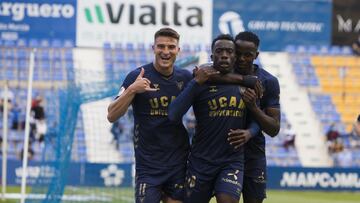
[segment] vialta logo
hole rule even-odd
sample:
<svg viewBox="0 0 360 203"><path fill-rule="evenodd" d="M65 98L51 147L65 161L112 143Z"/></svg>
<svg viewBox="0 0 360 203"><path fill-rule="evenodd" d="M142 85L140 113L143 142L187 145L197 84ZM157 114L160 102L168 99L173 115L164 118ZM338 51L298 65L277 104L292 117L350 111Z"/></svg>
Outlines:
<svg viewBox="0 0 360 203"><path fill-rule="evenodd" d="M190 6L183 8L184 7L175 1L172 6L165 2L162 2L160 6L160 10L157 10L157 6L148 4L140 5L128 4L122 3L116 8L110 3L106 3L104 8L98 4L95 4L94 7L88 7L84 8L85 19L89 23L97 23L101 24L110 23L112 24L127 23L130 25L140 24L141 25L161 25L166 26L171 25L178 26L203 27L203 12L202 8L194 6ZM160 22L157 20L160 19ZM125 13L129 15L123 14Z"/></svg>
<svg viewBox="0 0 360 203"><path fill-rule="evenodd" d="M95 5L95 11L97 19L99 23L103 24L104 22L103 14L100 6L99 5ZM89 8L85 8L84 13L85 11L85 15L87 22L92 23L94 22L93 17L91 14L91 10Z"/></svg>

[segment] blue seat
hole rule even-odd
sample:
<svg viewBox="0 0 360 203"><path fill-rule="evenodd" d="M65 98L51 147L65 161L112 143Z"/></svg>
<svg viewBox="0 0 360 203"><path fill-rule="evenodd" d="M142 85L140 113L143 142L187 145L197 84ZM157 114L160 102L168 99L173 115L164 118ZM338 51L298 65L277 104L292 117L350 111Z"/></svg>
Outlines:
<svg viewBox="0 0 360 203"><path fill-rule="evenodd" d="M28 43L29 47L31 47L35 48L40 47L40 41L39 43L38 39L30 39L29 41L29 45Z"/></svg>
<svg viewBox="0 0 360 203"><path fill-rule="evenodd" d="M296 46L294 45L288 45L285 47L285 51L292 54L296 53Z"/></svg>
<svg viewBox="0 0 360 203"><path fill-rule="evenodd" d="M15 59L16 57L14 50L10 49L7 49L3 51L3 55L2 58L7 59Z"/></svg>
<svg viewBox="0 0 360 203"><path fill-rule="evenodd" d="M121 53L117 52L115 57L115 61L118 62L122 63L125 62L125 57L123 53Z"/></svg>
<svg viewBox="0 0 360 203"><path fill-rule="evenodd" d="M110 42L104 42L103 47L105 50L111 50L112 49L111 44Z"/></svg>
<svg viewBox="0 0 360 203"><path fill-rule="evenodd" d="M66 61L73 61L73 54L72 49L67 49L66 51L65 49L64 57Z"/></svg>
<svg viewBox="0 0 360 203"><path fill-rule="evenodd" d="M132 43L127 43L126 46L126 50L129 51L134 51L134 44Z"/></svg>
<svg viewBox="0 0 360 203"><path fill-rule="evenodd" d="M61 60L62 59L62 55L60 50L58 49L53 49L52 58L54 60Z"/></svg>
<svg viewBox="0 0 360 203"><path fill-rule="evenodd" d="M50 47L50 43L49 40L45 39L42 39L40 42L40 47L46 48Z"/></svg>
<svg viewBox="0 0 360 203"><path fill-rule="evenodd" d="M127 57L127 61L130 62L137 62L138 61L136 56L135 53L128 53Z"/></svg>
<svg viewBox="0 0 360 203"><path fill-rule="evenodd" d="M4 66L0 67L3 68L5 68L9 70L10 69L11 70L15 69L15 65L14 61L15 63L14 59L5 59L4 62Z"/></svg>
<svg viewBox="0 0 360 203"><path fill-rule="evenodd" d="M41 71L49 71L50 69L50 61L48 60L43 60L41 63L40 67L42 68L40 69L44 69Z"/></svg>
<svg viewBox="0 0 360 203"><path fill-rule="evenodd" d="M316 45L310 45L308 48L307 52L310 54L319 54L320 52L319 46L318 48Z"/></svg>
<svg viewBox="0 0 360 203"><path fill-rule="evenodd" d="M47 50L40 50L36 52L35 57L36 60L50 60L49 51L50 50L45 49Z"/></svg>
<svg viewBox="0 0 360 203"><path fill-rule="evenodd" d="M29 52L25 49L19 48L17 49L16 50L16 54L18 59L24 59L28 60L29 58Z"/></svg>
<svg viewBox="0 0 360 203"><path fill-rule="evenodd" d="M52 39L50 45L50 47L55 48L59 48L63 47L62 41L59 39Z"/></svg>
<svg viewBox="0 0 360 203"><path fill-rule="evenodd" d="M12 69L10 70L6 70L6 74L5 72L6 76L6 79L11 80L15 79L16 77L16 75Z"/></svg>
<svg viewBox="0 0 360 203"><path fill-rule="evenodd" d="M15 41L13 40L4 40L3 42L3 46L8 47L15 47L16 45Z"/></svg>
<svg viewBox="0 0 360 203"><path fill-rule="evenodd" d="M124 49L123 44L121 43L115 43L114 48L115 46L115 50L119 51L123 51Z"/></svg>
<svg viewBox="0 0 360 203"><path fill-rule="evenodd" d="M27 47L27 41L28 40L24 39L21 38L17 40L16 45L18 47Z"/></svg>
<svg viewBox="0 0 360 203"><path fill-rule="evenodd" d="M111 50L108 49L104 51L104 57L105 61L111 62L112 60L113 62L113 58Z"/></svg>
<svg viewBox="0 0 360 203"><path fill-rule="evenodd" d="M141 54L140 54L139 58L139 62L143 64L147 62L148 60L147 59L147 55L143 53Z"/></svg>
<svg viewBox="0 0 360 203"><path fill-rule="evenodd" d="M75 47L75 44L73 40L65 40L64 43L64 47L67 48L71 48Z"/></svg>
<svg viewBox="0 0 360 203"><path fill-rule="evenodd" d="M349 46L343 46L341 49L341 53L344 55L352 55L353 53L352 48Z"/></svg>
<svg viewBox="0 0 360 203"><path fill-rule="evenodd" d="M65 64L65 68L68 70L73 70L74 66L73 67L73 62L66 61Z"/></svg>
<svg viewBox="0 0 360 203"><path fill-rule="evenodd" d="M138 43L137 46L137 50L141 51L145 51L146 49L145 44L143 43Z"/></svg>
<svg viewBox="0 0 360 203"><path fill-rule="evenodd" d="M335 55L340 55L342 51L341 50L340 46L332 46L330 49L330 54Z"/></svg>
<svg viewBox="0 0 360 203"><path fill-rule="evenodd" d="M325 55L329 54L329 50L330 48L328 46L324 45L322 47L321 45L319 52L321 55Z"/></svg>

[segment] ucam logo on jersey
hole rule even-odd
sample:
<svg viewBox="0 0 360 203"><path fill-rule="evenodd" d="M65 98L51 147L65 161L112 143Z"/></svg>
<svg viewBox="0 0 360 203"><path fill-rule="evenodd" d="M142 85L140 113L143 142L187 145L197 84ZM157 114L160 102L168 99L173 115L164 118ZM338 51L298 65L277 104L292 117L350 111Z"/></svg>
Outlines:
<svg viewBox="0 0 360 203"><path fill-rule="evenodd" d="M143 43L148 44L153 43L154 32L163 27L172 27L181 34L180 43L194 43L198 44L211 42L212 5L212 1L208 0L178 1L174 0L161 1L159 0L150 1L146 0L134 0L130 1L122 0L96 1L98 0L78 0L77 23L77 46L103 47L104 42L117 43Z"/></svg>
<svg viewBox="0 0 360 203"><path fill-rule="evenodd" d="M29 39L48 39L53 38L70 40L74 41L75 33L76 1L72 0L52 0L54 1L36 0L29 1L23 0L6 0L0 2L0 31L1 39L8 40L16 40L20 38Z"/></svg>

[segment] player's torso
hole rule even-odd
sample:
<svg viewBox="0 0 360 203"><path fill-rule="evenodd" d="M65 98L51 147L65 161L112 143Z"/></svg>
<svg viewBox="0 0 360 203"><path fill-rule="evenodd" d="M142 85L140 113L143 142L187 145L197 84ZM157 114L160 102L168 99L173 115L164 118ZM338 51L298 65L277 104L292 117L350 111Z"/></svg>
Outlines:
<svg viewBox="0 0 360 203"><path fill-rule="evenodd" d="M201 86L200 93L195 100L193 107L197 122L196 131L192 144L191 152L194 156L215 162L224 162L242 157L238 154L242 154L242 149L236 150L231 146L227 140L227 136L231 129L244 129L245 127L246 110L245 105L241 97L239 87L230 85L214 85L206 84Z"/></svg>
<svg viewBox="0 0 360 203"><path fill-rule="evenodd" d="M245 168L249 168L258 167L260 166L265 167L266 165L265 150L265 145L266 143L264 134L260 130L260 134L255 136L251 139L248 142L245 146L245 156L246 164ZM270 86L269 82L272 76L267 72L263 69L258 67L255 70L255 74L261 82L262 83L263 91L263 96L258 104L260 107L260 109L264 111L267 107L268 99L268 95L272 87Z"/></svg>
<svg viewBox="0 0 360 203"><path fill-rule="evenodd" d="M136 95L132 103L133 109L135 126L134 127L134 145L137 158L137 162L147 162L170 165L186 158L189 145L189 142L186 129L181 122L169 122L167 110L172 100L176 98L191 78L191 74L183 74L180 72L174 72L173 76L169 78L164 77L156 71L152 65L147 65L143 67L145 71L143 77L149 79L151 82L151 87L157 89L157 91L149 91Z"/></svg>

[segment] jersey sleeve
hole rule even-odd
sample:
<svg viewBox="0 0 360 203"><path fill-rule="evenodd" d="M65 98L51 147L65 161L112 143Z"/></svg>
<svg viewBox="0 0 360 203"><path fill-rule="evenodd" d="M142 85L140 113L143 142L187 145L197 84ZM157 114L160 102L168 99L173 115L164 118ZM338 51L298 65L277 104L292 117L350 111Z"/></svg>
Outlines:
<svg viewBox="0 0 360 203"><path fill-rule="evenodd" d="M184 77L185 84L188 84L193 78L192 73L190 73L190 71L186 69L183 69L182 71L183 79ZM186 85L184 86L186 87Z"/></svg>
<svg viewBox="0 0 360 203"><path fill-rule="evenodd" d="M264 100L264 108L280 108L280 88L278 80L275 78L271 78L271 79L267 81L266 88L267 88L266 93Z"/></svg>
<svg viewBox="0 0 360 203"><path fill-rule="evenodd" d="M250 132L252 138L253 137L259 135L260 135L261 129L259 125L254 119L251 114L252 113L248 113L246 118L247 128Z"/></svg>
<svg viewBox="0 0 360 203"><path fill-rule="evenodd" d="M191 80L187 86L177 97L174 101L172 101L169 107L168 112L168 116L169 120L173 121L177 121L181 119L182 119L183 115L187 112L192 105L195 98L197 94L197 92L199 85L195 80Z"/></svg>
<svg viewBox="0 0 360 203"><path fill-rule="evenodd" d="M116 97L119 97L125 89L127 89L136 79L140 72L140 68L138 68L134 70L129 73L124 80L119 91L119 92Z"/></svg>

